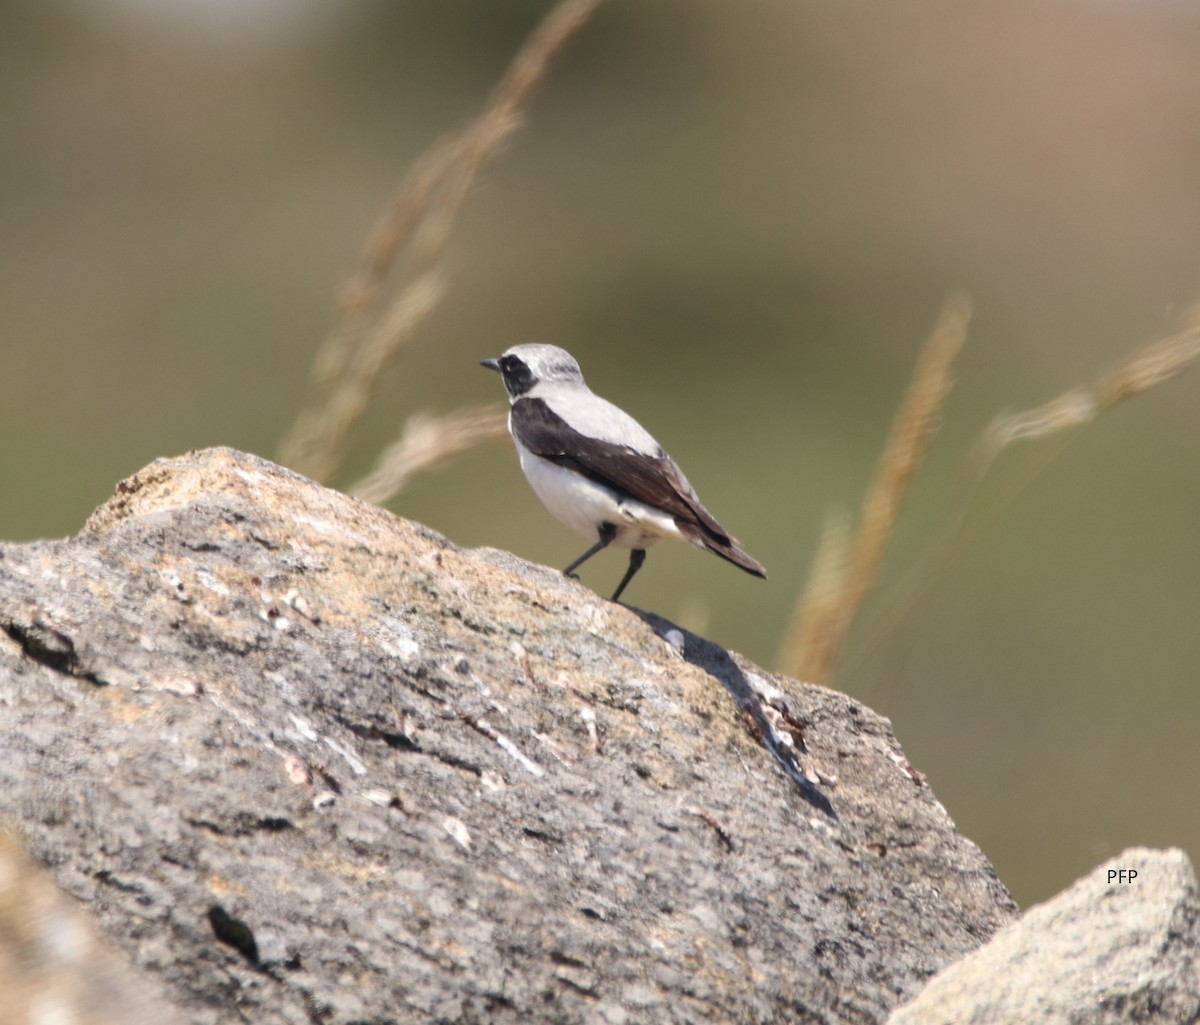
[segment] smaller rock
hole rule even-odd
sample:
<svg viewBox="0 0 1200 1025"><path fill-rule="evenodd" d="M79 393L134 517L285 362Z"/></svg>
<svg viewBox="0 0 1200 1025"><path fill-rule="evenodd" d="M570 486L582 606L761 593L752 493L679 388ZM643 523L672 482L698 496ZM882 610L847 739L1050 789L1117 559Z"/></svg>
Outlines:
<svg viewBox="0 0 1200 1025"><path fill-rule="evenodd" d="M970 1025L974 1023L1125 1025L1130 1022L1182 1025L1200 1020L1200 903L1194 871L1183 851L1131 848L1098 868L1046 903L1033 907L984 946L941 971L912 1001L893 1012L886 1025Z"/></svg>

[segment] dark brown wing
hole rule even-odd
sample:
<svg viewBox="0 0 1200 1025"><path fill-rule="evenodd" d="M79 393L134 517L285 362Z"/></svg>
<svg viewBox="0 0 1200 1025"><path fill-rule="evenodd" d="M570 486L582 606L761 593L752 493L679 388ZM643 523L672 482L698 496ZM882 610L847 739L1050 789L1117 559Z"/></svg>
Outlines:
<svg viewBox="0 0 1200 1025"><path fill-rule="evenodd" d="M766 577L763 567L739 547L738 543L702 505L691 486L673 461L661 448L651 454L641 453L627 446L592 438L575 430L542 399L525 397L515 402L511 410L511 427L514 435L529 452L556 464L567 467L623 497L638 501L672 515L679 529L695 542L753 574Z"/></svg>

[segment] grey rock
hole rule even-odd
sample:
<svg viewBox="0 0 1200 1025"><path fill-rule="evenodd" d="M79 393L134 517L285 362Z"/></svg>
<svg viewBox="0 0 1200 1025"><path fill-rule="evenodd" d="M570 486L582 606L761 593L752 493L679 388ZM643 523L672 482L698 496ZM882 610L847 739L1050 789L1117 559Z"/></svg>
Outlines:
<svg viewBox="0 0 1200 1025"><path fill-rule="evenodd" d="M1200 902L1193 868L1183 851L1132 848L1101 866L1046 903L1033 907L981 948L942 972L910 1003L892 1013L887 1025L1126 1025L1133 1023L1191 1025L1200 1019Z"/></svg>
<svg viewBox="0 0 1200 1025"><path fill-rule="evenodd" d="M135 970L97 932L84 909L60 892L48 875L30 863L11 836L0 835L0 1024L20 1025L178 1025L185 1020L162 998L162 982Z"/></svg>
<svg viewBox="0 0 1200 1025"><path fill-rule="evenodd" d="M322 487L259 458L220 448L156 462L124 482L75 539L0 546L0 816L131 967L165 992L185 1021L224 1022L737 1022L878 1023L943 967L984 942L1018 913L984 856L963 837L903 755L887 721L843 694L776 676L655 616L609 602L556 572L492 550L464 551L430 530Z"/></svg>

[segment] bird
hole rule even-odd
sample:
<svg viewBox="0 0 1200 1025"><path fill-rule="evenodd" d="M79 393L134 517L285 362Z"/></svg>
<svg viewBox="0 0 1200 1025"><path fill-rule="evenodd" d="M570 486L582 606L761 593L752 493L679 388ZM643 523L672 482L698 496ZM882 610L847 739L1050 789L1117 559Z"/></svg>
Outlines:
<svg viewBox="0 0 1200 1025"><path fill-rule="evenodd" d="M765 578L766 571L703 505L683 472L657 441L632 416L590 390L574 357L562 348L547 344L522 344L510 348L500 356L482 360L480 365L500 373L510 402L508 425L524 474L543 504L557 520L595 543L562 571L569 577L589 558L611 545L631 549L628 567L610 600L616 602L645 560L647 547L663 539L685 540L727 560L750 574Z"/></svg>

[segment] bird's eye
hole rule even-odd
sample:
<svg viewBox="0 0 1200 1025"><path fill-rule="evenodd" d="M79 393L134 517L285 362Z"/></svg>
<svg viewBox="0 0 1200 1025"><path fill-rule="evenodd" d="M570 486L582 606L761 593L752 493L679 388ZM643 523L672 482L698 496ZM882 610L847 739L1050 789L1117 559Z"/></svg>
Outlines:
<svg viewBox="0 0 1200 1025"><path fill-rule="evenodd" d="M506 388L510 396L514 398L527 392L534 386L534 375L527 365L518 357L511 355L500 357L499 364Z"/></svg>

